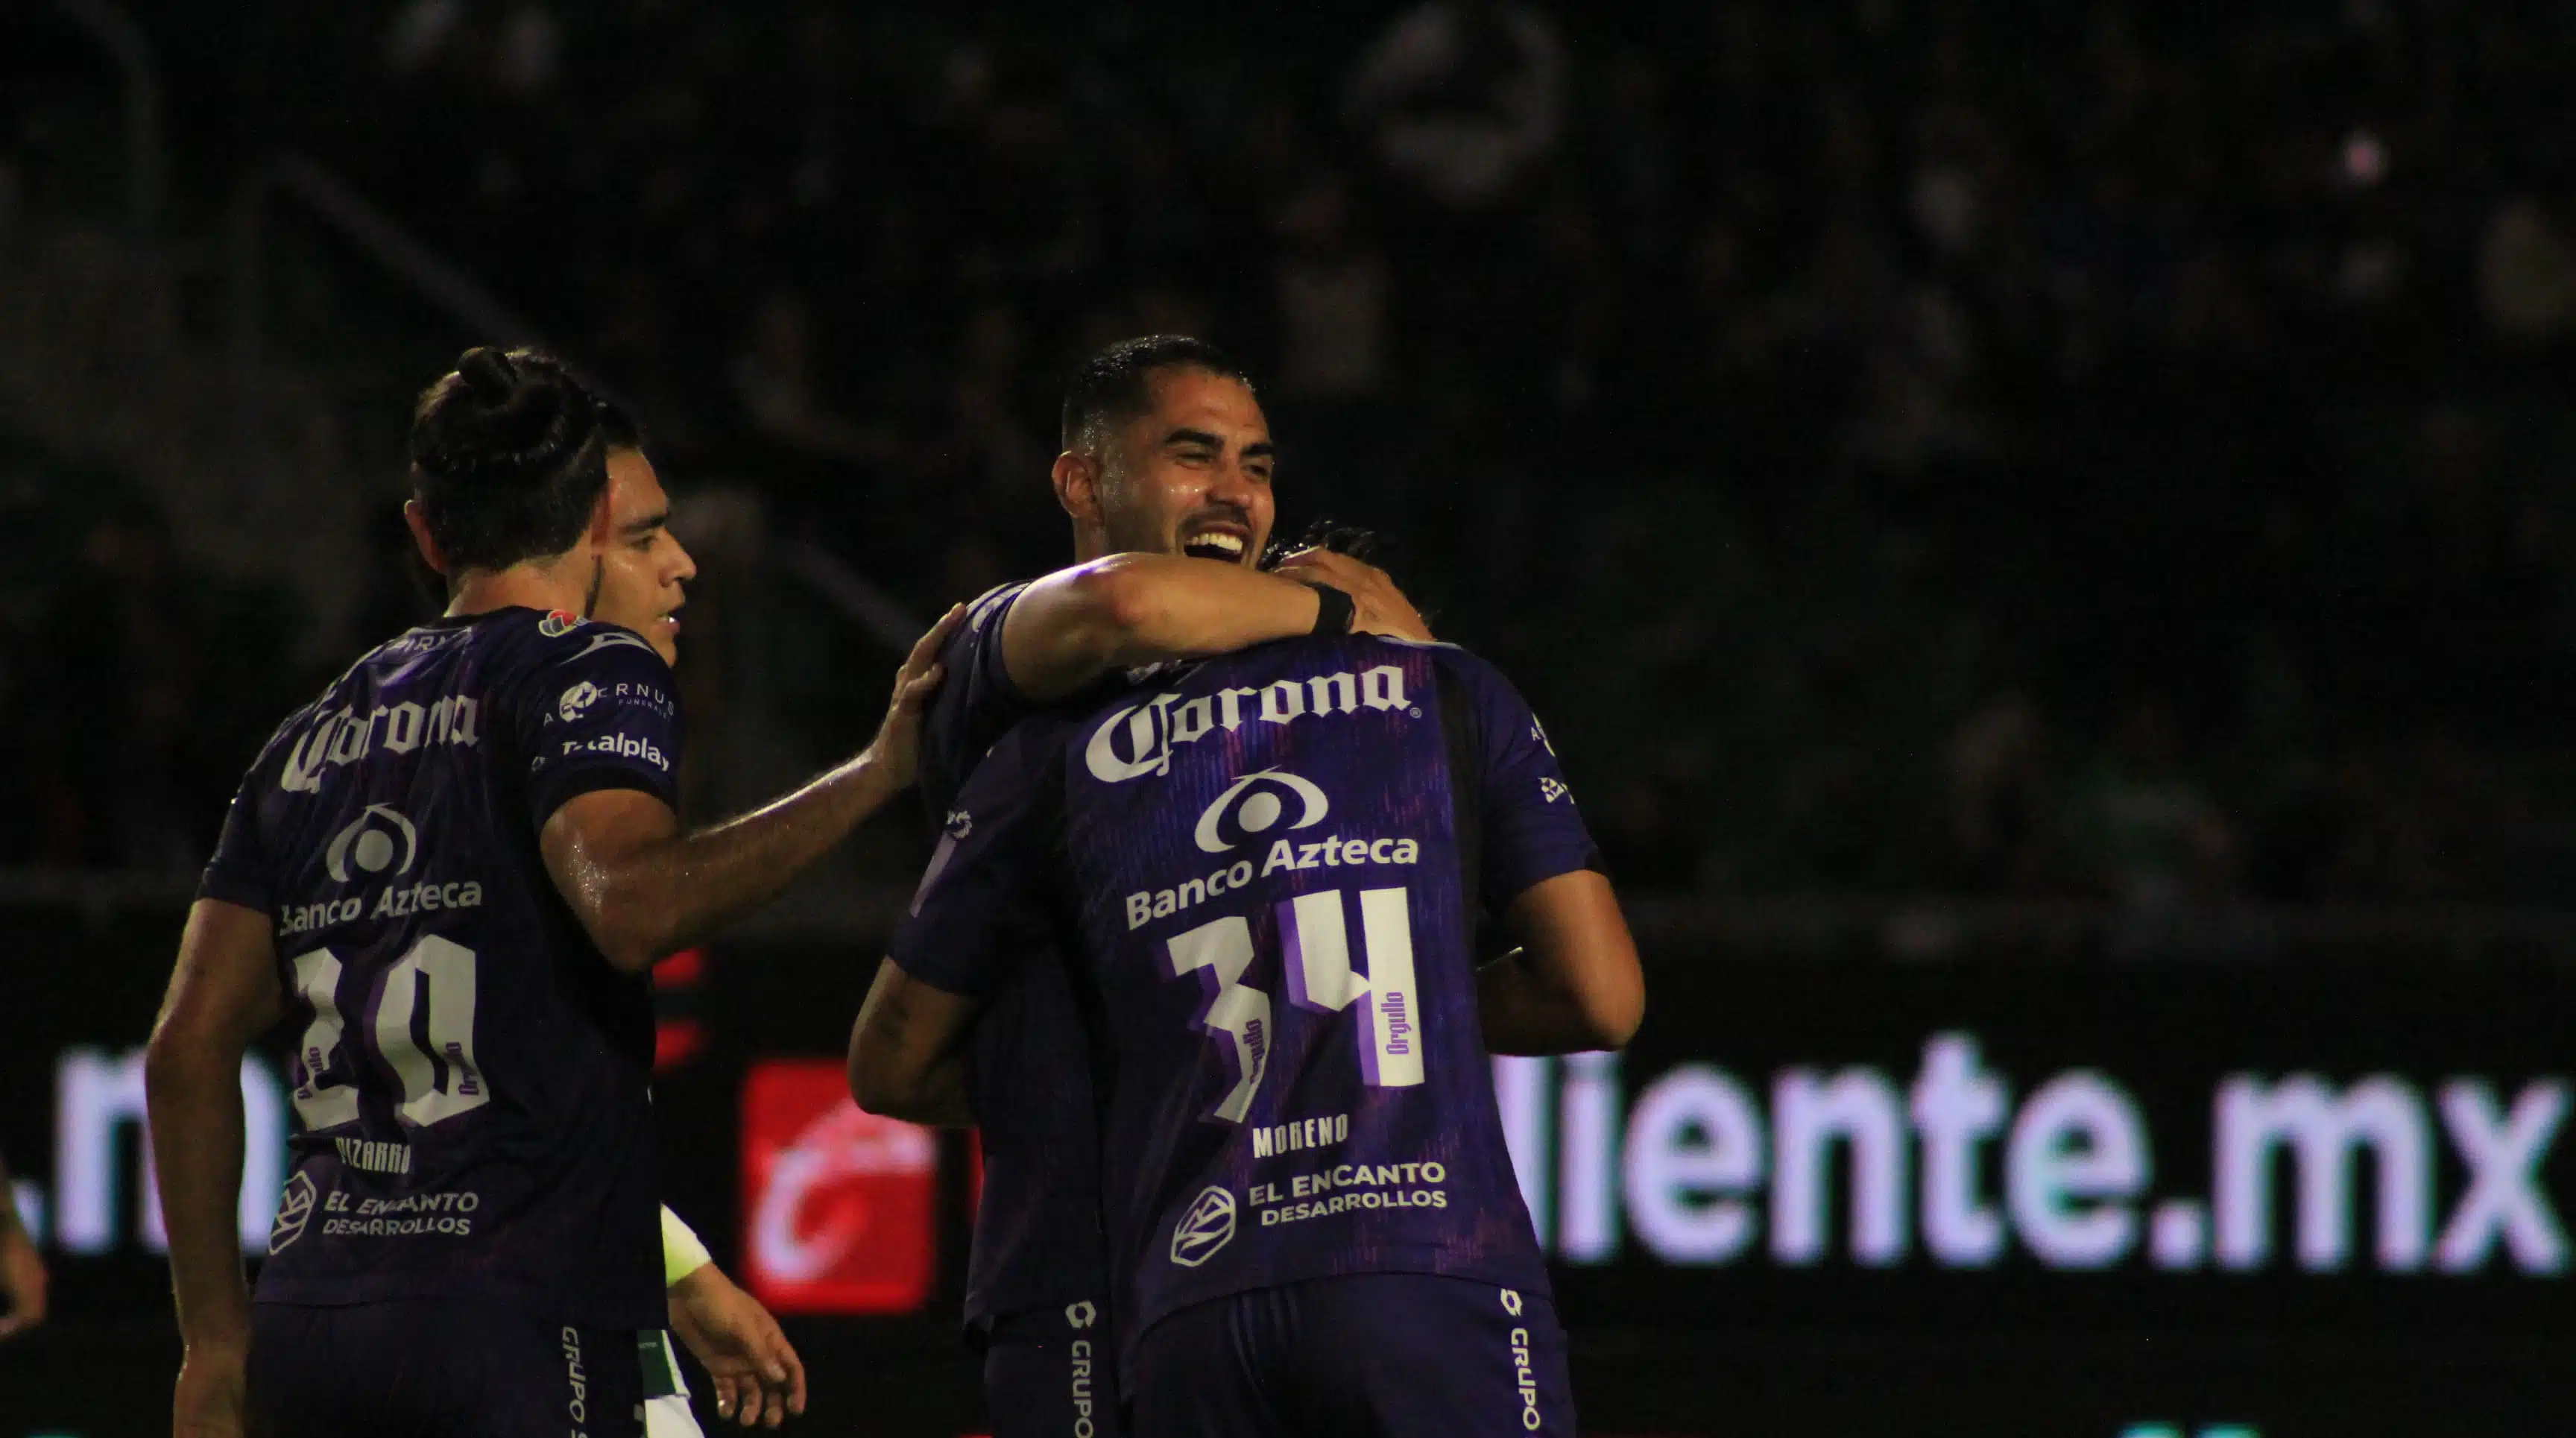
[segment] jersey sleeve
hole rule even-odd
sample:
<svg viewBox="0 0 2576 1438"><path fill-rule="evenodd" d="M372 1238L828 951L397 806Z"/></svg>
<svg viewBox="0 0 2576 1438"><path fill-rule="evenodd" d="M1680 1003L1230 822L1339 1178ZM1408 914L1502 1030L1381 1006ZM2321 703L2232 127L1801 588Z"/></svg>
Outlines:
<svg viewBox="0 0 2576 1438"><path fill-rule="evenodd" d="M528 756L527 792L532 826L541 828L561 805L582 794L605 789L631 789L649 793L676 809L682 733L672 671L646 640L628 630L601 624L586 624L548 641L537 662L518 685L510 713L522 751Z"/></svg>
<svg viewBox="0 0 2576 1438"><path fill-rule="evenodd" d="M276 786L290 735L301 732L313 712L310 704L292 714L278 727L248 770L228 808L213 853L202 874L195 897L221 901L263 913L275 913L275 877L261 825L260 800Z"/></svg>
<svg viewBox="0 0 2576 1438"><path fill-rule="evenodd" d="M1000 989L1047 940L1044 888L1061 829L1061 783L1055 768L1035 757L1032 731L1051 727L1032 723L1012 732L978 767L951 804L951 812L905 918L898 924L889 953L894 962L911 976L947 992L981 999Z"/></svg>
<svg viewBox="0 0 2576 1438"><path fill-rule="evenodd" d="M213 854L202 875L195 897L221 901L262 913L275 913L274 888L265 848L259 833L258 794L265 765L254 766L229 806Z"/></svg>
<svg viewBox="0 0 2576 1438"><path fill-rule="evenodd" d="M1014 583L989 591L970 606L967 616L946 642L940 659L946 676L925 717L919 782L934 825L944 825L955 798L988 749L1034 707L1006 670L1001 639L1004 620L1027 585Z"/></svg>
<svg viewBox="0 0 2576 1438"><path fill-rule="evenodd" d="M1459 663L1473 715L1480 762L1481 890L1490 908L1498 913L1526 889L1567 872L1605 869L1601 854L1582 817L1542 724L1507 678L1484 661L1461 654Z"/></svg>

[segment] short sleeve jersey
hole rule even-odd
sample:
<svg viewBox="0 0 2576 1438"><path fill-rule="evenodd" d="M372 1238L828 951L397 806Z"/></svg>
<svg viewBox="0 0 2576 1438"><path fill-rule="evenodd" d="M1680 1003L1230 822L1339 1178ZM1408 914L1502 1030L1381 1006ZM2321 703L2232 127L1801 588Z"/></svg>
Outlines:
<svg viewBox="0 0 2576 1438"><path fill-rule="evenodd" d="M372 651L281 727L247 774L199 893L271 916L282 985L292 999L294 1160L258 1288L261 1301L330 1305L425 1297L504 1303L586 1325L641 1328L664 1324L656 1166L648 1093L654 1039L649 978L614 971L551 883L538 841L555 809L582 793L622 787L674 802L682 733L670 669L643 638L620 627L516 608L423 625Z"/></svg>
<svg viewBox="0 0 2576 1438"><path fill-rule="evenodd" d="M1062 955L1044 938L1034 938L1030 956L981 1014L972 1052L969 1089L979 1119L984 1171L969 1260L965 1318L978 1328L1013 1313L1104 1296L1109 1268L1101 1222L1098 1123L1089 1040ZM939 838L933 867L944 865L972 820L954 812L956 796L994 743L1035 708L1003 667L1002 625L1027 585L1013 583L978 597L942 652L946 678L925 721L919 788Z"/></svg>
<svg viewBox="0 0 2576 1438"><path fill-rule="evenodd" d="M1435 1272L1545 1293L1547 1276L1505 1145L1479 1023L1472 947L1476 919L1540 881L1600 862L1542 729L1501 674L1463 650L1358 637L1285 641L1194 665L1079 717L1031 719L995 747L956 804L967 827L894 940L895 962L940 989L980 996L1011 982L1036 936L1053 935L1078 951L1102 1016L1113 1069L1102 1153L1113 1250L1127 1267L1134 1334L1181 1306L1245 1290L1353 1272Z"/></svg>

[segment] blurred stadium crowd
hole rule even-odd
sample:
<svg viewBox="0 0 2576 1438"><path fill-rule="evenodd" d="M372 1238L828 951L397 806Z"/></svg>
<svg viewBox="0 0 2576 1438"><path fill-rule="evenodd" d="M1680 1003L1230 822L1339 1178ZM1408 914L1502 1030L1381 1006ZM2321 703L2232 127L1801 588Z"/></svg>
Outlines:
<svg viewBox="0 0 2576 1438"><path fill-rule="evenodd" d="M1651 9L1468 3L1230 10L1150 4L963 7L575 0L267 0L146 17L166 73L176 232L218 227L226 177L281 149L305 153L481 279L648 417L678 485L722 480L921 611L1061 561L1065 540L1044 485L1059 379L1097 343L1145 330L1202 333L1254 363L1281 443L1283 528L1328 515L1383 531L1386 562L1450 634L1501 661L1549 718L1625 886L1711 893L1921 890L2109 898L2147 909L2267 902L2546 902L2575 858L2576 410L2565 402L2576 328L2576 14L2525 4L1724 3ZM275 586L191 574L185 531L0 414L20 544L0 624L0 728L11 750L0 861L185 866L266 727L316 683ZM276 281L307 372L357 374L399 352L340 444L349 483L392 493L404 395L466 341L416 311L361 302L317 262ZM50 151L47 89L0 136L0 251L29 255L84 181ZM813 666L864 714L893 660L874 654ZM392 528L370 528L389 590L362 610L379 629L402 609Z"/></svg>

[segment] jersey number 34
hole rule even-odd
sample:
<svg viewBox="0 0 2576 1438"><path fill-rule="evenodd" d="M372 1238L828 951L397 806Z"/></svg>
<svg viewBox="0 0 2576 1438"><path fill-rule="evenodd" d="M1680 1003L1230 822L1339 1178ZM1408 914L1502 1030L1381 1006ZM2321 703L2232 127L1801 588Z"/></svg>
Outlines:
<svg viewBox="0 0 2576 1438"><path fill-rule="evenodd" d="M1354 970L1343 890L1302 895L1276 905L1286 989L1293 1005L1320 1013L1334 1013L1360 1003L1364 1030L1358 1053L1363 1078L1370 1086L1399 1087L1422 1084L1424 1069L1408 898L1403 888L1357 890L1367 973ZM1166 943L1173 976L1198 975L1213 991L1199 1028L1231 1040L1239 1080L1210 1116L1241 1124L1265 1075L1273 1038L1272 996L1240 981L1257 955L1249 923L1244 916L1227 916L1174 936Z"/></svg>

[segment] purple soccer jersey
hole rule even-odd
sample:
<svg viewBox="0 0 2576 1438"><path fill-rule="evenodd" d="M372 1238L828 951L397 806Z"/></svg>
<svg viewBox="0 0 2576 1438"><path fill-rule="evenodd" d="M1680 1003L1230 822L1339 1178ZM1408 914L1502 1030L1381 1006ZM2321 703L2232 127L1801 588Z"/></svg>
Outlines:
<svg viewBox="0 0 2576 1438"><path fill-rule="evenodd" d="M1125 1272L1131 1338L1174 1309L1235 1292L1352 1272L1448 1273L1543 1295L1547 1276L1506 1150L1479 1025L1472 944L1477 916L1549 877L1598 864L1597 854L1536 719L1493 667L1459 649L1356 638L1287 641L1188 666L1080 716L1030 719L997 744L957 802L964 828L895 938L894 959L912 974L947 991L984 996L1011 980L1037 936L1058 935L1079 951L1115 1064L1102 1151L1113 1247Z"/></svg>
<svg viewBox="0 0 2576 1438"><path fill-rule="evenodd" d="M965 1316L971 1327L990 1328L1001 1317L1108 1298L1108 1260L1101 1220L1098 1123L1089 1046L1063 960L1041 939L1039 950L997 994L980 1017L970 1075L971 1096L979 1121L985 1175L970 1250ZM1012 681L1004 665L1000 631L1026 584L1012 584L979 596L941 653L946 678L925 720L918 784L945 858L970 820L951 812L960 789L996 741L1036 708ZM1051 1386L1041 1397L1061 1399Z"/></svg>
<svg viewBox="0 0 2576 1438"><path fill-rule="evenodd" d="M257 1291L263 1301L333 1305L426 1297L502 1302L563 1323L657 1329L665 1320L649 1084L654 1045L650 979L616 973L552 885L538 848L541 827L571 797L606 788L634 788L674 802L681 733L670 669L644 639L622 628L523 608L422 625L371 652L281 727L243 781L199 893L271 916L281 982L293 1002L294 1161Z"/></svg>

